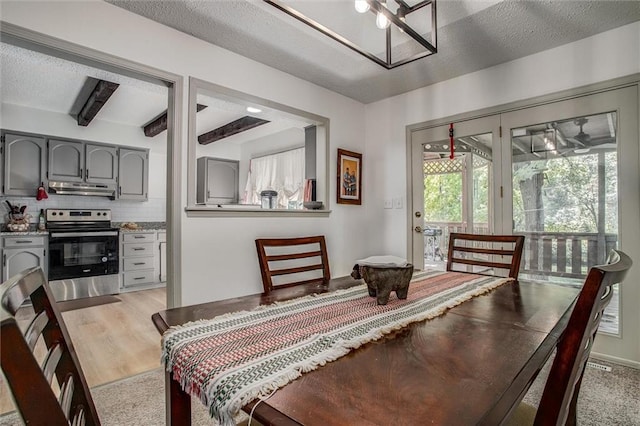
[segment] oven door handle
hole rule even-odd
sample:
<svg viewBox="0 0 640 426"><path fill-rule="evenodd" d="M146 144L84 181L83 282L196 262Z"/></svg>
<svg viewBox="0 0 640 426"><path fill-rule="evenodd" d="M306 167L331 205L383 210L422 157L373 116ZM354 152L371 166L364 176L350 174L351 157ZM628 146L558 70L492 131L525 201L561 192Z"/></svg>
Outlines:
<svg viewBox="0 0 640 426"><path fill-rule="evenodd" d="M105 232L99 231L101 232L66 232L50 233L50 237L53 238L78 237L101 236L117 236L119 231L103 231Z"/></svg>

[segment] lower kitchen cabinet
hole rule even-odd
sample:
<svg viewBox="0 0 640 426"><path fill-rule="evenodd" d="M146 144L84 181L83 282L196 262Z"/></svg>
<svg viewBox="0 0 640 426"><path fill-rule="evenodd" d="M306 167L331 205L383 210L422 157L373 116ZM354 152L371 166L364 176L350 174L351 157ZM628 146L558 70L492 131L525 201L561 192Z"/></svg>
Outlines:
<svg viewBox="0 0 640 426"><path fill-rule="evenodd" d="M163 261L160 250L160 244L166 244L165 240L166 233L163 231L158 232L154 231L144 231L140 232L124 232L120 234L121 252L121 288L124 290L148 286L153 286L165 281L167 279L161 279L161 274Z"/></svg>
<svg viewBox="0 0 640 426"><path fill-rule="evenodd" d="M47 255L46 251L47 245L47 236L11 236L3 238L2 265L2 281L5 281L12 276L24 270L32 267L39 266L44 270L45 276L47 276Z"/></svg>

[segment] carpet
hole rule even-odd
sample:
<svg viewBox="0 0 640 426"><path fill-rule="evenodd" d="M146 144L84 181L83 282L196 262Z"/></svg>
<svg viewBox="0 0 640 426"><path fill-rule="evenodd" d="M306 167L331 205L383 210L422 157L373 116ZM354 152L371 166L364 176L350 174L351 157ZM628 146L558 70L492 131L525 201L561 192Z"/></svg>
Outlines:
<svg viewBox="0 0 640 426"><path fill-rule="evenodd" d="M92 388L91 393L98 412L99 417L103 426L157 426L165 424L165 379L163 368L159 368L154 370L124 379ZM198 426L203 425L215 425L206 408L199 400L192 399L192 425ZM0 426L13 426L24 425L18 414L14 412L0 417ZM248 417L243 413L239 420Z"/></svg>
<svg viewBox="0 0 640 426"><path fill-rule="evenodd" d="M604 366L612 367L610 372L587 366L583 378L577 406L577 418L579 426L602 426L609 425L632 426L640 426L640 378L640 370L611 363L596 359L590 359L591 362ZM553 355L546 364L524 398L524 402L537 407L542 395L553 360Z"/></svg>
<svg viewBox="0 0 640 426"><path fill-rule="evenodd" d="M637 397L640 392L640 370L596 360L591 360L599 364L610 366L613 371L607 372L588 367L585 372L578 404L578 421L581 426L607 426L611 425L640 426L640 401ZM157 426L165 424L164 399L164 371L159 368L133 377L92 388L92 392L103 426ZM525 401L533 405L537 405L551 364L547 363L541 374L525 397ZM215 425L214 421L210 418L206 409L198 400L192 400L193 425ZM0 417L0 426L16 426L23 424L15 412Z"/></svg>

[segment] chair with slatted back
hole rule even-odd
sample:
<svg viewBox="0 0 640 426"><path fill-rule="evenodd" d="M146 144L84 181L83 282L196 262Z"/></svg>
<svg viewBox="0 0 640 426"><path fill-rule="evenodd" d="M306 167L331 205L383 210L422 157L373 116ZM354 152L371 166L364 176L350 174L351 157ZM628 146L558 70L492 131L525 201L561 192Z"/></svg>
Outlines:
<svg viewBox="0 0 640 426"><path fill-rule="evenodd" d="M524 236L514 235L483 235L459 233L450 233L446 271L457 271L487 274L489 269L495 269L508 270L508 276L517 280L518 277L524 243Z"/></svg>
<svg viewBox="0 0 640 426"><path fill-rule="evenodd" d="M584 371L603 312L613 296L613 284L621 284L632 264L631 258L622 251L612 250L606 265L591 267L575 305L564 333L561 338L538 408L536 408L522 402L510 420L510 425L575 425L577 401Z"/></svg>
<svg viewBox="0 0 640 426"><path fill-rule="evenodd" d="M288 287L316 282L327 285L330 279L330 271L325 240L324 236L315 236L311 237L255 239L264 290L264 294L268 294L277 287ZM278 277L278 283L274 282L274 277Z"/></svg>
<svg viewBox="0 0 640 426"><path fill-rule="evenodd" d="M98 416L76 354L60 312L53 297L43 272L38 266L27 270L9 279L0 286L0 343L2 347L0 364L21 416L26 424L43 425L100 425ZM16 320L16 313L27 297L31 300L35 316L23 334ZM42 358L37 355L40 346L43 341L47 353ZM59 397L55 395L59 388Z"/></svg>

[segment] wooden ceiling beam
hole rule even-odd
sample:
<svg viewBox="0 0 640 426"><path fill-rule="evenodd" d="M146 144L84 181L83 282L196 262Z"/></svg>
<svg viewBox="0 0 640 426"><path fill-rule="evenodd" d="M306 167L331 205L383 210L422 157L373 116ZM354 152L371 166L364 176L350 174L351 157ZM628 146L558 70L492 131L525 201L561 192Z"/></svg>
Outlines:
<svg viewBox="0 0 640 426"><path fill-rule="evenodd" d="M77 123L81 126L87 126L93 119L105 104L119 86L119 84L103 80L99 80L92 92L88 96L83 106L77 116Z"/></svg>
<svg viewBox="0 0 640 426"><path fill-rule="evenodd" d="M147 124L143 126L144 133L146 137L153 137L166 130L167 128L167 110L166 110ZM205 105L197 104L197 113L208 107Z"/></svg>
<svg viewBox="0 0 640 426"><path fill-rule="evenodd" d="M259 126L267 123L270 121L250 116L245 116L218 128L198 136L198 142L203 145L205 145L219 140Z"/></svg>

